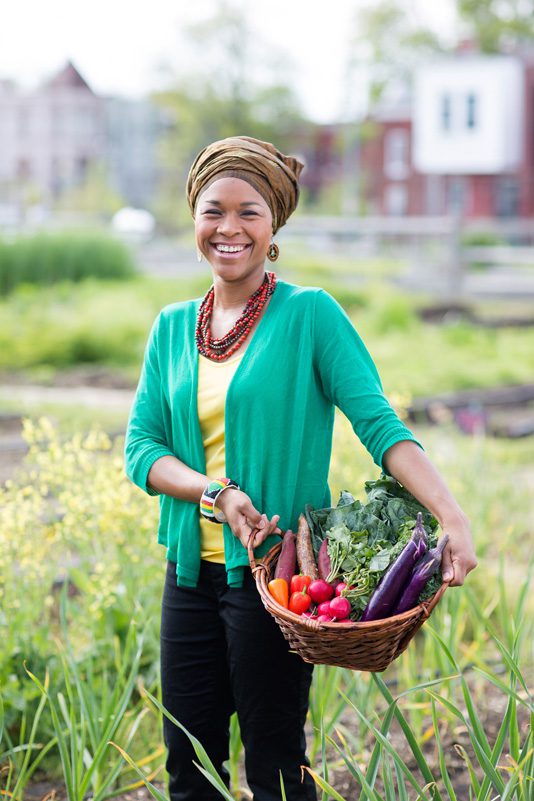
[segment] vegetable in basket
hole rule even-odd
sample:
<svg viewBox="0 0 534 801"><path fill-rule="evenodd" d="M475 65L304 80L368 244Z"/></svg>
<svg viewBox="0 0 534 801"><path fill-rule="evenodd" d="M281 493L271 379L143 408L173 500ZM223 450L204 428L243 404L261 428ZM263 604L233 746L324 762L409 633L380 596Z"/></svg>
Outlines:
<svg viewBox="0 0 534 801"><path fill-rule="evenodd" d="M282 578L275 578L268 583L268 589L273 598L284 608L288 608L289 594L288 582Z"/></svg>
<svg viewBox="0 0 534 801"><path fill-rule="evenodd" d="M403 591L397 603L394 614L399 614L413 608L417 603L419 596L431 577L438 571L441 565L443 551L448 541L448 536L446 533L440 540L437 546L426 553L418 562L414 567L408 582Z"/></svg>
<svg viewBox="0 0 534 801"><path fill-rule="evenodd" d="M399 555L389 566L383 575L361 616L362 622L380 619L390 616L393 612L397 602L410 576L415 565L427 550L427 536L422 523L422 515L418 512L416 525L413 531L412 536Z"/></svg>
<svg viewBox="0 0 534 801"><path fill-rule="evenodd" d="M409 492L392 477L383 475L378 480L366 482L367 503L363 503L344 490L341 494L337 506L316 510L307 505L305 515L311 526L313 547L317 554L326 539L331 568L328 582L335 585L340 581L347 585L340 591L351 603L351 620L358 621L386 570L396 560L412 537L414 527L419 512L428 538L427 546L431 548L436 545L438 522ZM426 586L419 600L424 600L434 595L441 584L435 575Z"/></svg>
<svg viewBox="0 0 534 801"><path fill-rule="evenodd" d="M304 514L300 514L298 524L298 529L296 537L296 548L297 560L300 572L305 575L309 575L314 580L320 578L315 560L311 539L311 533L308 523Z"/></svg>
<svg viewBox="0 0 534 801"><path fill-rule="evenodd" d="M288 587L296 571L296 534L288 529L283 536L281 550L278 559L275 572L275 578L282 578L286 580Z"/></svg>
<svg viewBox="0 0 534 801"><path fill-rule="evenodd" d="M311 583L311 577L306 575L299 574L291 576L290 587L290 594L297 592L301 592L308 589Z"/></svg>
<svg viewBox="0 0 534 801"><path fill-rule="evenodd" d="M300 616L309 609L311 604L311 598L305 590L303 591L294 592L289 599L289 610Z"/></svg>

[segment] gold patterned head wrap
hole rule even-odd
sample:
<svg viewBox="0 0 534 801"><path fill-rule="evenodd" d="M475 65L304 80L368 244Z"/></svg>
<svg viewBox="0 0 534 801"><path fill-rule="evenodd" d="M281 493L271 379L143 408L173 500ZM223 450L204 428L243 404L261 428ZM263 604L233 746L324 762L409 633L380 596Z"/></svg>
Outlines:
<svg viewBox="0 0 534 801"><path fill-rule="evenodd" d="M214 181L224 177L235 177L247 181L264 199L271 210L273 233L283 226L296 207L299 195L298 177L304 166L297 158L286 156L269 143L245 136L236 136L211 143L198 154L190 170L187 181L186 192L191 212L194 216L199 195Z"/></svg>

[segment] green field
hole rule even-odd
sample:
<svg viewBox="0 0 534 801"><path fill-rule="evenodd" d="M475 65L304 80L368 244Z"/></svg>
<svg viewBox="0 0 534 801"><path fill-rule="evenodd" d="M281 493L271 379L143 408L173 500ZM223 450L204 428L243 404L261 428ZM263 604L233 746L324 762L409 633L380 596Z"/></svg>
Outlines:
<svg viewBox="0 0 534 801"><path fill-rule="evenodd" d="M0 492L0 788L8 799L30 798L36 781L73 801L104 801L148 782L157 798L164 780L158 683L158 629L164 553L155 540L158 505L128 482L123 473L121 432L127 412L26 404L25 437L30 448L24 466ZM531 439L512 441L462 436L451 423L415 430L471 519L480 563L463 588L450 589L407 651L383 674L368 674L321 666L316 668L307 727L311 760L322 799L455 801L532 800L534 781L534 602L532 597L534 482ZM165 303L203 293L209 283L206 275L195 281L158 281L145 278L104 284L94 280L37 290L25 285L0 303L0 366L9 380L22 371L26 380L53 385L59 375L81 366L104 366L135 382L147 332L154 315ZM353 285L333 265L329 278L294 261L287 278L328 287L346 307L377 362L386 390L401 412L412 397L465 388L532 381L534 370L534 332L529 329L484 329L462 323L436 327L421 323L415 311L428 299L404 295L384 282ZM334 499L342 488L361 496L364 482L378 472L343 416L337 416L330 482ZM243 757L236 720L232 721L232 796L243 799ZM17 399L3 399L2 410L17 411ZM131 764L110 742L124 749ZM119 433L112 441L104 430Z"/></svg>

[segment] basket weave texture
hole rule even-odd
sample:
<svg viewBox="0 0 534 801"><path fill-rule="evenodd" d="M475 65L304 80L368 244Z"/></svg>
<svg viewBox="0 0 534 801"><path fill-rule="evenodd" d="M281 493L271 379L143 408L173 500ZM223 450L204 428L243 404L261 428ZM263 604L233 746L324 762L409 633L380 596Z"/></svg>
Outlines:
<svg viewBox="0 0 534 801"><path fill-rule="evenodd" d="M428 618L448 586L448 582L444 582L432 598L401 614L381 620L343 624L335 623L319 623L315 620L297 615L277 603L269 592L268 583L274 576L276 565L281 548L281 542L272 547L262 560L256 564L251 545L255 531L251 535L248 548L249 561L259 594L266 609L276 621L285 638L304 661L315 664L324 664L362 671L380 672L385 670L406 648L418 630Z"/></svg>

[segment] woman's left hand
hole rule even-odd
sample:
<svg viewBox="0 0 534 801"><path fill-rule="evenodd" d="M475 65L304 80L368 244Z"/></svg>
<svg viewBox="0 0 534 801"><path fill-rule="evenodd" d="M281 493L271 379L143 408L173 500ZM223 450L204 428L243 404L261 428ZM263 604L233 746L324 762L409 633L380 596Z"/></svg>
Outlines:
<svg viewBox="0 0 534 801"><path fill-rule="evenodd" d="M466 575L478 566L468 522L466 518L462 517L449 524L442 524L443 534L448 534L449 540L443 552L441 572L444 581L450 581L450 586L461 586L464 582Z"/></svg>

